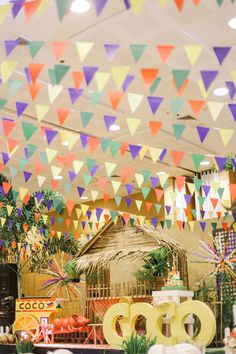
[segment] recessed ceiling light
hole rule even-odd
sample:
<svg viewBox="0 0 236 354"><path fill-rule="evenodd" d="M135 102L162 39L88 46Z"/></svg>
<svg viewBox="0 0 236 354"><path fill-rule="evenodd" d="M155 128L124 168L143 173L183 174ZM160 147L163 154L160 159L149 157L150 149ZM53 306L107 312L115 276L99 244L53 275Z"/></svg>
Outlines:
<svg viewBox="0 0 236 354"><path fill-rule="evenodd" d="M54 179L57 180L62 180L64 178L62 176L58 175L59 176L55 176Z"/></svg>
<svg viewBox="0 0 236 354"><path fill-rule="evenodd" d="M203 161L199 163L201 164L199 165L203 166L207 166L211 164L209 161Z"/></svg>
<svg viewBox="0 0 236 354"><path fill-rule="evenodd" d="M116 124L113 124L109 127L109 131L116 131L120 130L120 126Z"/></svg>
<svg viewBox="0 0 236 354"><path fill-rule="evenodd" d="M81 196L80 199L85 200L89 199L88 198L87 196Z"/></svg>
<svg viewBox="0 0 236 354"><path fill-rule="evenodd" d="M71 12L76 13L82 13L87 12L90 8L91 7L90 3L86 0L75 0L71 5L70 10Z"/></svg>
<svg viewBox="0 0 236 354"><path fill-rule="evenodd" d="M62 144L64 146L68 146L69 144L69 142L67 141L63 141Z"/></svg>
<svg viewBox="0 0 236 354"><path fill-rule="evenodd" d="M227 95L229 91L228 88L224 87L220 87L215 89L214 89L213 93L215 94L213 95L219 96L223 96Z"/></svg>
<svg viewBox="0 0 236 354"><path fill-rule="evenodd" d="M228 26L233 29L236 29L236 17L233 18L228 21Z"/></svg>
<svg viewBox="0 0 236 354"><path fill-rule="evenodd" d="M156 175L163 175L167 173L163 171L162 171L158 172L157 171Z"/></svg>

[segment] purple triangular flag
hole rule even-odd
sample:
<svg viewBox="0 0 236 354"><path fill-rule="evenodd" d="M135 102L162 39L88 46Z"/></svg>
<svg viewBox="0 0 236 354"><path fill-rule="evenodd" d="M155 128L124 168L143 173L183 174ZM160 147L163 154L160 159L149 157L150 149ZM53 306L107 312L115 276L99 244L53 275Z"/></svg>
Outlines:
<svg viewBox="0 0 236 354"><path fill-rule="evenodd" d="M101 216L103 212L103 208L96 208L96 216L98 221L99 221Z"/></svg>
<svg viewBox="0 0 236 354"><path fill-rule="evenodd" d="M40 201L41 201L43 197L43 193L39 192L35 192L35 194L34 194L36 198L38 203L40 203Z"/></svg>
<svg viewBox="0 0 236 354"><path fill-rule="evenodd" d="M48 210L49 212L52 206L52 201L49 200L45 202Z"/></svg>
<svg viewBox="0 0 236 354"><path fill-rule="evenodd" d="M135 145L129 144L129 147L132 158L134 160L137 156L142 148L142 146Z"/></svg>
<svg viewBox="0 0 236 354"><path fill-rule="evenodd" d="M9 157L8 153L4 152L2 152L2 156L3 164L6 165L10 158Z"/></svg>
<svg viewBox="0 0 236 354"><path fill-rule="evenodd" d="M234 119L235 122L236 120L236 104L228 104L228 106Z"/></svg>
<svg viewBox="0 0 236 354"><path fill-rule="evenodd" d="M12 12L13 18L15 18L17 16L21 9L23 4L24 0L20 0L16 2L14 2L14 3L11 10Z"/></svg>
<svg viewBox="0 0 236 354"><path fill-rule="evenodd" d="M83 70L85 78L86 84L89 85L98 69L98 67L89 66L87 67L83 67Z"/></svg>
<svg viewBox="0 0 236 354"><path fill-rule="evenodd" d="M234 167L234 170L236 170L236 159L234 159L232 158L231 160Z"/></svg>
<svg viewBox="0 0 236 354"><path fill-rule="evenodd" d="M90 170L90 175L93 177L97 171L99 167L99 166L95 164L95 166L94 164Z"/></svg>
<svg viewBox="0 0 236 354"><path fill-rule="evenodd" d="M210 86L215 79L218 74L218 71L214 70L209 70L205 71L201 71L201 73L200 71L202 79L206 90L207 91Z"/></svg>
<svg viewBox="0 0 236 354"><path fill-rule="evenodd" d="M25 71L26 79L28 84L31 83L32 80L31 77L29 70L29 68L27 67L23 70Z"/></svg>
<svg viewBox="0 0 236 354"><path fill-rule="evenodd" d="M122 91L125 92L126 90L132 82L134 80L135 76L131 75L127 75L122 85Z"/></svg>
<svg viewBox="0 0 236 354"><path fill-rule="evenodd" d="M77 190L79 194L80 198L82 196L85 190L85 188L78 186L77 185Z"/></svg>
<svg viewBox="0 0 236 354"><path fill-rule="evenodd" d="M45 131L45 133L48 145L50 145L50 143L54 140L58 133L58 131L46 128Z"/></svg>
<svg viewBox="0 0 236 354"><path fill-rule="evenodd" d="M153 114L155 114L163 100L163 97L150 96L146 97L148 98L149 105L151 109Z"/></svg>
<svg viewBox="0 0 236 354"><path fill-rule="evenodd" d="M222 171L227 161L227 158L225 157L215 157L215 160L219 169L219 171Z"/></svg>
<svg viewBox="0 0 236 354"><path fill-rule="evenodd" d="M199 222L201 228L204 233L204 231L206 226L206 222L200 221L202 222Z"/></svg>
<svg viewBox="0 0 236 354"><path fill-rule="evenodd" d="M236 220L236 212L232 212L232 215L234 219L235 222Z"/></svg>
<svg viewBox="0 0 236 354"><path fill-rule="evenodd" d="M210 128L201 126L197 126L196 128L201 142L202 144L208 134L210 130Z"/></svg>
<svg viewBox="0 0 236 354"><path fill-rule="evenodd" d="M68 89L70 96L72 104L74 104L76 102L83 92L83 89L78 89L78 90L74 88L68 88Z"/></svg>
<svg viewBox="0 0 236 354"><path fill-rule="evenodd" d="M205 211L204 210L200 210L201 217L203 220L205 213Z"/></svg>
<svg viewBox="0 0 236 354"><path fill-rule="evenodd" d="M171 206L166 205L165 208L167 215L169 215L171 208Z"/></svg>
<svg viewBox="0 0 236 354"><path fill-rule="evenodd" d="M28 148L24 148L24 151L26 160L29 160L29 153Z"/></svg>
<svg viewBox="0 0 236 354"><path fill-rule="evenodd" d="M128 0L124 0L124 4L127 10L129 10L131 6L130 3L130 1Z"/></svg>
<svg viewBox="0 0 236 354"><path fill-rule="evenodd" d="M231 49L231 47L213 47L213 49L220 65L222 64L228 54Z"/></svg>
<svg viewBox="0 0 236 354"><path fill-rule="evenodd" d="M28 103L22 102L17 102L15 103L16 105L17 115L19 118L28 106Z"/></svg>
<svg viewBox="0 0 236 354"><path fill-rule="evenodd" d="M111 61L116 53L120 47L120 45L118 44L104 44L104 47L109 61Z"/></svg>
<svg viewBox="0 0 236 354"><path fill-rule="evenodd" d="M186 202L186 206L187 205L190 203L192 195L191 197L191 194L185 194L184 197Z"/></svg>
<svg viewBox="0 0 236 354"><path fill-rule="evenodd" d="M151 221L154 228L156 228L158 222L158 218L157 217L153 217L152 219L151 217Z"/></svg>
<svg viewBox="0 0 236 354"><path fill-rule="evenodd" d="M157 186L159 182L159 178L158 177L154 177L152 175L150 178L151 183L153 188L157 188L155 187Z"/></svg>
<svg viewBox="0 0 236 354"><path fill-rule="evenodd" d="M32 173L27 171L23 171L23 173L25 182L26 184L32 175Z"/></svg>
<svg viewBox="0 0 236 354"><path fill-rule="evenodd" d="M19 218L20 217L22 216L22 209L21 208L17 208L17 212Z"/></svg>
<svg viewBox="0 0 236 354"><path fill-rule="evenodd" d="M56 217L54 216L50 218L52 226L53 224L54 226L56 219Z"/></svg>
<svg viewBox="0 0 236 354"><path fill-rule="evenodd" d="M4 43L5 44L5 48L7 56L12 52L19 43L18 40L5 40Z"/></svg>
<svg viewBox="0 0 236 354"><path fill-rule="evenodd" d="M81 144L82 142L82 147L85 148L87 146L88 142L88 136L84 134L80 134Z"/></svg>
<svg viewBox="0 0 236 354"><path fill-rule="evenodd" d="M0 186L0 193L2 194L3 198L6 194L2 186Z"/></svg>
<svg viewBox="0 0 236 354"><path fill-rule="evenodd" d="M206 197L207 197L210 191L211 187L207 185L202 185L202 188L204 192L205 196Z"/></svg>
<svg viewBox="0 0 236 354"><path fill-rule="evenodd" d="M132 201L133 200L129 198L125 198L126 204L128 208L131 206Z"/></svg>
<svg viewBox="0 0 236 354"><path fill-rule="evenodd" d="M84 222L83 220L81 223L83 230L85 228L86 224L85 220Z"/></svg>
<svg viewBox="0 0 236 354"><path fill-rule="evenodd" d="M129 195L133 192L134 188L134 185L132 184L126 184L126 186L125 184L126 188L128 195Z"/></svg>
<svg viewBox="0 0 236 354"><path fill-rule="evenodd" d="M160 154L159 159L161 162L163 161L167 152L167 149L163 149L162 153Z"/></svg>
<svg viewBox="0 0 236 354"><path fill-rule="evenodd" d="M92 211L88 210L86 213L88 220L90 220L92 213Z"/></svg>
<svg viewBox="0 0 236 354"><path fill-rule="evenodd" d="M97 16L99 16L103 10L108 0L93 0Z"/></svg>
<svg viewBox="0 0 236 354"><path fill-rule="evenodd" d="M68 175L69 175L70 182L73 182L77 175L74 171L68 171Z"/></svg>
<svg viewBox="0 0 236 354"><path fill-rule="evenodd" d="M226 81L225 83L229 91L229 95L231 99L233 99L235 95L236 91L236 89L233 81Z"/></svg>
<svg viewBox="0 0 236 354"><path fill-rule="evenodd" d="M0 241L0 249L2 246L3 240L1 238Z"/></svg>
<svg viewBox="0 0 236 354"><path fill-rule="evenodd" d="M9 220L8 223L10 231L11 230L14 224L14 221L13 220Z"/></svg>
<svg viewBox="0 0 236 354"><path fill-rule="evenodd" d="M109 130L111 126L112 125L113 125L117 118L118 117L108 115L104 115L104 119L107 131L109 131Z"/></svg>

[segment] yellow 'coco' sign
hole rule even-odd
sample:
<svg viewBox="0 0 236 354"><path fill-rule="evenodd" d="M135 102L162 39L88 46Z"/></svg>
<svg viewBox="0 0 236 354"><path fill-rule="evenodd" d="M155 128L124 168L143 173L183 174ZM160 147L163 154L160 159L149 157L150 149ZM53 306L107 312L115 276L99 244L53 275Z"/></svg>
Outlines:
<svg viewBox="0 0 236 354"><path fill-rule="evenodd" d="M187 333L185 327L185 320L189 314L193 314L197 316L201 323L200 331L196 338L195 338L199 343L207 345L211 343L214 337L216 329L216 321L213 313L207 305L199 301L189 300L178 305L174 303L165 303L157 304L153 306L147 303L135 303L130 305L129 303L117 303L109 308L104 317L103 324L103 330L106 340L111 347L120 347L124 339L131 336L132 332L135 332L135 323L139 315L143 315L146 319L146 328L147 336L151 338L157 337L157 344L172 345L186 341L191 339ZM168 314L170 318L171 336L169 337L164 336L162 332L162 317ZM123 337L119 336L116 330L116 322L118 318L123 333Z"/></svg>

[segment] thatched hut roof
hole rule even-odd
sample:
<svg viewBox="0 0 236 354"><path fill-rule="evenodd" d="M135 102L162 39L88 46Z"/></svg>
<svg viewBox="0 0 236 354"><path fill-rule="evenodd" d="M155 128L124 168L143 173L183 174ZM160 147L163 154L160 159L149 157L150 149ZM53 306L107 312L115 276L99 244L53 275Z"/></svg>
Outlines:
<svg viewBox="0 0 236 354"><path fill-rule="evenodd" d="M170 250L172 253L181 257L185 257L186 251L187 250L174 240L163 236L153 226L139 226L123 225L122 219L120 216L116 224L111 221L107 224L87 243L83 246L78 255L77 262L77 266L79 270L87 271L91 271L100 267L108 267L112 261L118 261L125 258L134 259L143 259L151 251L158 248L164 248Z"/></svg>

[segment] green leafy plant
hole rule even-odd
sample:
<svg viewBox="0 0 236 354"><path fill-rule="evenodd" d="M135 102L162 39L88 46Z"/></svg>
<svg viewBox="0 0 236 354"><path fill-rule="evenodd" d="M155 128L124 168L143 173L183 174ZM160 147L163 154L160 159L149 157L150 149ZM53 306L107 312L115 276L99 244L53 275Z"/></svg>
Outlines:
<svg viewBox="0 0 236 354"><path fill-rule="evenodd" d="M66 263L64 268L66 273L71 280L80 280L80 277L82 273L80 270L80 273L77 269L76 264L76 262L74 258L73 260L69 261Z"/></svg>
<svg viewBox="0 0 236 354"><path fill-rule="evenodd" d="M21 354L32 353L35 347L33 341L32 343L32 338L30 334L26 331L22 331L16 335L16 348L17 354Z"/></svg>
<svg viewBox="0 0 236 354"><path fill-rule="evenodd" d="M156 344L156 338L152 339L148 338L145 336L139 336L133 333L132 333L131 337L123 341L122 346L122 348L126 354L146 354L152 346Z"/></svg>

